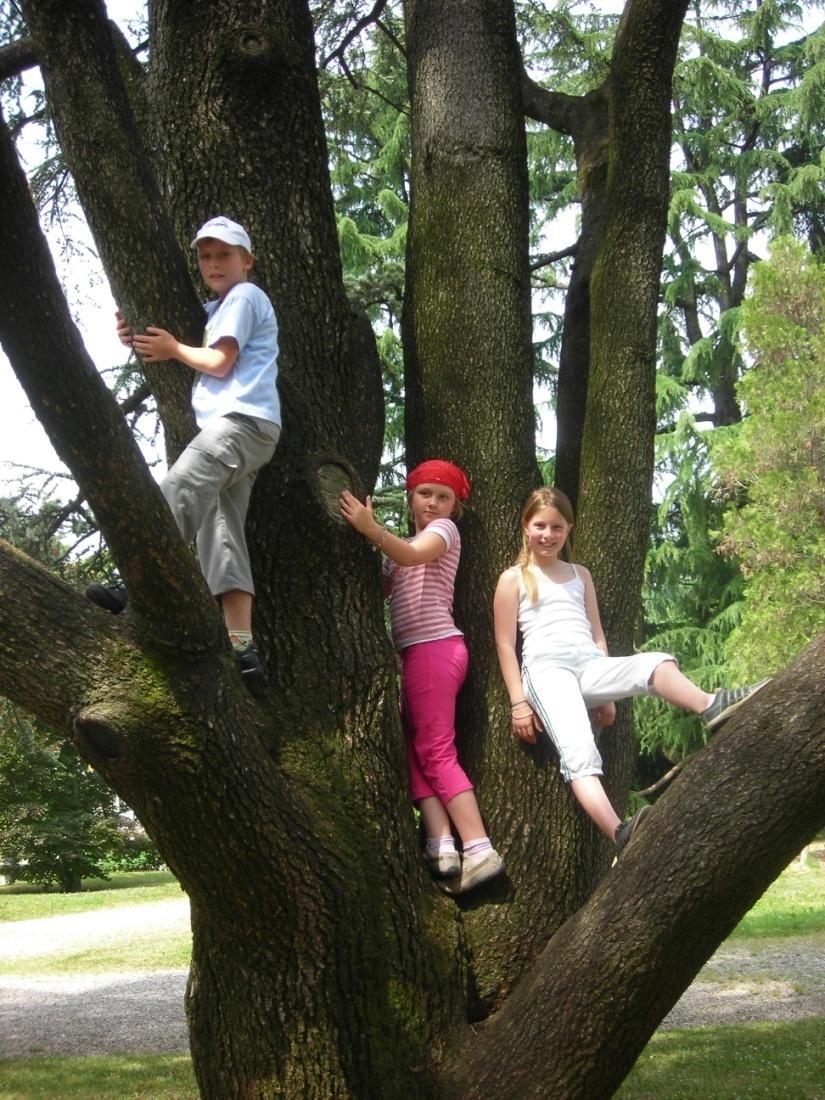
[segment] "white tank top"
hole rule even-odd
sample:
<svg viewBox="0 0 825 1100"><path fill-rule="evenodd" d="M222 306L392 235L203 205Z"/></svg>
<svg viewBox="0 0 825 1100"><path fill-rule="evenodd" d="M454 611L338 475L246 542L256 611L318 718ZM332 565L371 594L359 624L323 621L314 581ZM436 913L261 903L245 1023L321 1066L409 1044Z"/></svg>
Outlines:
<svg viewBox="0 0 825 1100"><path fill-rule="evenodd" d="M518 625L522 635L522 664L528 666L540 660L547 660L567 664L585 656L602 655L593 640L591 625L586 613L584 600L585 586L576 566L571 564L573 575L567 582L553 582L539 569L530 567L537 585L538 595L535 602L531 601L521 578L519 588Z"/></svg>

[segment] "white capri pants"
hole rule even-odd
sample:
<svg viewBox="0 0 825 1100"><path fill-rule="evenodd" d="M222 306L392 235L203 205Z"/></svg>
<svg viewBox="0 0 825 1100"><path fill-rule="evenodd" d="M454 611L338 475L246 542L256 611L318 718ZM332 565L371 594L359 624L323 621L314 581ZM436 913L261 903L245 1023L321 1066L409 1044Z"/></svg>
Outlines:
<svg viewBox="0 0 825 1100"><path fill-rule="evenodd" d="M552 659L539 660L521 669L525 695L559 754L561 776L568 782L590 775L603 775L602 761L595 742L588 711L602 704L636 696L653 694L650 681L656 668L663 662L676 660L673 656L660 652L646 652L623 657L584 654L580 659L562 664Z"/></svg>
<svg viewBox="0 0 825 1100"><path fill-rule="evenodd" d="M190 443L169 471L160 488L187 543L196 538L199 562L211 593L217 596L229 591L237 590L255 594L245 534L245 522L251 493L257 471L272 457L280 434L279 425L241 414L233 413L209 421Z"/></svg>

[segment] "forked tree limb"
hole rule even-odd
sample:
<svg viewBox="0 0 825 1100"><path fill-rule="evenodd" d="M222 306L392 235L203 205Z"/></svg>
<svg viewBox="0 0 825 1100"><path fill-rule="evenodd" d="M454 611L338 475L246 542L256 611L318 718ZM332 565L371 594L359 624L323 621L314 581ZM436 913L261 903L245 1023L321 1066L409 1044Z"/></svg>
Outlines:
<svg viewBox="0 0 825 1100"><path fill-rule="evenodd" d="M778 679L742 708L662 796L627 850L584 907L559 930L540 957L537 966L480 1034L469 1038L454 1063L457 1094L466 1100L534 1097L549 1100L612 1096L659 1024L713 952L786 865L825 824L825 640L823 634ZM471 1066L472 1084L463 1075Z"/></svg>
<svg viewBox="0 0 825 1100"><path fill-rule="evenodd" d="M0 194L5 215L0 221L0 249L8 259L0 268L0 296L4 302L0 323L0 342L60 458L68 466L93 509L134 600L135 607L166 636L176 637L183 647L196 637L199 645L220 645L219 618L194 560L179 534L171 514L115 402L98 373L69 314L48 247L40 229L34 204L7 128L0 122Z"/></svg>
<svg viewBox="0 0 825 1100"><path fill-rule="evenodd" d="M126 60L122 36L114 34L102 0L23 0L22 8L40 62L50 111L60 142L62 156L72 176L116 302L134 330L157 324L190 344L200 344L205 319L185 255L173 231L167 205L153 171L153 158L145 143L146 129L135 117L147 114L145 98L136 88L135 66ZM168 457L174 460L195 432L190 400L192 371L177 362L143 364L144 373L151 384L165 432ZM108 317L102 322L114 328L114 318Z"/></svg>

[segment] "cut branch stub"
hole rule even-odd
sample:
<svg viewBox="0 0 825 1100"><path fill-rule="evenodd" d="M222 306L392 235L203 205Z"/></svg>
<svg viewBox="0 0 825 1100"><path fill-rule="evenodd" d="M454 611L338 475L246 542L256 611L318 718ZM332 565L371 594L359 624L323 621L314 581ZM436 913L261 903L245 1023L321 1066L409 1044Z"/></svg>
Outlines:
<svg viewBox="0 0 825 1100"><path fill-rule="evenodd" d="M109 764L121 758L126 753L126 743L109 723L89 712L82 712L76 719L74 724L75 736L80 742L86 756L94 763Z"/></svg>
<svg viewBox="0 0 825 1100"><path fill-rule="evenodd" d="M341 493L345 489L362 498L362 488L357 473L345 460L335 457L323 456L310 462L309 481L322 506L329 516L342 524L346 522L341 515L338 501Z"/></svg>

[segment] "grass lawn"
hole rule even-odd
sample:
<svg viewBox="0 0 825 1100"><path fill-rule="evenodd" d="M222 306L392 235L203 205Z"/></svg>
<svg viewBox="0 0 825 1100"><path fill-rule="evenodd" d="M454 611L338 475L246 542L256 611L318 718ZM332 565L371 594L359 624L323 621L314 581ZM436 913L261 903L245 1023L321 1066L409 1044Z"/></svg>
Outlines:
<svg viewBox="0 0 825 1100"><path fill-rule="evenodd" d="M616 1095L618 1100L822 1100L825 1077L825 1020L806 1020L787 1023L762 1023L670 1031L656 1034ZM149 1100L195 1100L198 1096L190 1061L187 1055L157 1056L120 1056L107 1056L0 1059L0 1100Z"/></svg>
<svg viewBox="0 0 825 1100"><path fill-rule="evenodd" d="M825 933L825 842L820 840L811 845L808 857L803 866L795 859L745 916L731 935L733 940L802 936L814 933Z"/></svg>
<svg viewBox="0 0 825 1100"><path fill-rule="evenodd" d="M191 931L187 928L148 929L135 929L111 942L105 941L84 948L68 947L62 952L51 952L32 957L0 959L0 976L95 973L118 971L187 969L191 958ZM99 879L84 881L82 893L61 894L22 884L0 887L0 921L12 921L79 913L87 911L176 899L184 897L176 878L168 871L134 872L116 875L108 882Z"/></svg>
<svg viewBox="0 0 825 1100"><path fill-rule="evenodd" d="M821 1100L825 1094L825 1020L815 1019L780 1023L751 1023L732 1026L708 1027L660 1032L655 1035L640 1057L631 1073L615 1095L616 1100L782 1100Z"/></svg>
<svg viewBox="0 0 825 1100"><path fill-rule="evenodd" d="M756 1023L664 1031L655 1034L617 1095L619 1100L821 1100L825 1097L825 1018L775 1023ZM198 1096L188 1056L140 1056L107 1056L0 1059L0 1100L194 1100ZM814 844L805 866L794 860L740 924L731 938L739 947L751 945L756 953L768 938L818 941L825 932L825 841ZM0 888L0 919L17 920L181 897L180 888L169 872L143 872L114 876L111 882L85 882L82 894L62 895L21 885ZM188 933L169 930L135 934L118 945L101 944L87 951L0 963L0 973L36 974L117 970L185 968L189 964L190 938Z"/></svg>
<svg viewBox="0 0 825 1100"><path fill-rule="evenodd" d="M189 1055L144 1056L140 1055L112 1055L106 1056L30 1058L26 1059L0 1059L0 1100L125 1100L197 1100L198 1095Z"/></svg>
<svg viewBox="0 0 825 1100"><path fill-rule="evenodd" d="M0 886L0 921L13 921L75 913L91 910L182 897L182 890L170 871L148 871L115 874L109 880L93 879L82 881L82 892L65 894L24 883Z"/></svg>
<svg viewBox="0 0 825 1100"><path fill-rule="evenodd" d="M0 976L18 976L87 974L122 971L185 970L190 966L192 941L191 932L187 930L140 931L121 937L115 942L102 944L61 954L56 952L38 956L0 960Z"/></svg>

